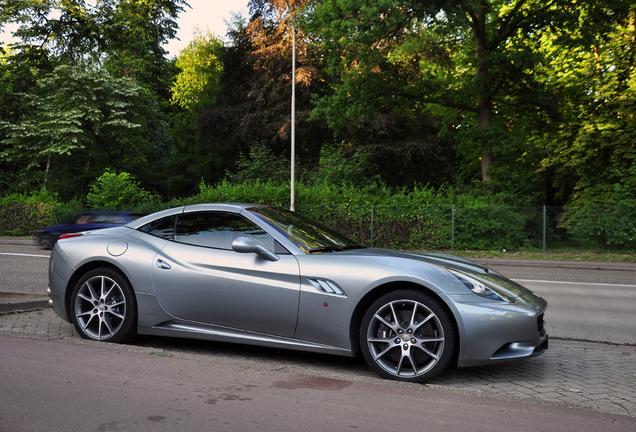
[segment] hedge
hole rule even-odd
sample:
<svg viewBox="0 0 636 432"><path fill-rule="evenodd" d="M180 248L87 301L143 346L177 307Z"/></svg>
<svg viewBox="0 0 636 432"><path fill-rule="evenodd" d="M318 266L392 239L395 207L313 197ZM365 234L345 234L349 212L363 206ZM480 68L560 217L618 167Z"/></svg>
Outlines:
<svg viewBox="0 0 636 432"><path fill-rule="evenodd" d="M600 208L550 208L550 215L546 218L546 208L521 206L508 196L456 194L451 190L436 190L426 187L418 187L411 191L392 189L380 186L358 188L347 186L339 187L320 185L298 185L295 198L296 211L335 229L358 242L367 246L411 250L528 250L545 248L545 241L576 236L594 241L599 247L627 251L636 249L636 206ZM46 194L35 196L14 196L0 199L0 233L4 235L33 235L37 229L60 221L83 209L80 202L60 204ZM236 184L223 182L215 186L201 184L199 195L162 203L154 202L138 208L117 209L139 211L148 213L175 206L212 202L242 202L273 205L289 209L290 199L290 185L255 182Z"/></svg>

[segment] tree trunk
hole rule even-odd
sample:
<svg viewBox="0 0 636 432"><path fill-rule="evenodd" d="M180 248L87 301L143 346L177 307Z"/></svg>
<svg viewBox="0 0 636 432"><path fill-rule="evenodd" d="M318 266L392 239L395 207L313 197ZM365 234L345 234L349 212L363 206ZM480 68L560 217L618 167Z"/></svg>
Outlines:
<svg viewBox="0 0 636 432"><path fill-rule="evenodd" d="M46 191L49 173L50 169L51 157L52 157L50 152L48 155L46 167L45 171L45 175L43 184L42 189L43 192Z"/></svg>
<svg viewBox="0 0 636 432"><path fill-rule="evenodd" d="M489 167L493 161L493 156L488 138L481 133L491 127L492 123L492 99L487 82L488 68L480 62L487 56L487 47L485 46L486 34L485 28L486 24L486 16L485 9L481 8L475 14L476 19L473 28L475 32L475 57L477 61L476 78L478 87L477 116L478 129L480 132L482 179L484 181L491 181L492 177L488 172Z"/></svg>

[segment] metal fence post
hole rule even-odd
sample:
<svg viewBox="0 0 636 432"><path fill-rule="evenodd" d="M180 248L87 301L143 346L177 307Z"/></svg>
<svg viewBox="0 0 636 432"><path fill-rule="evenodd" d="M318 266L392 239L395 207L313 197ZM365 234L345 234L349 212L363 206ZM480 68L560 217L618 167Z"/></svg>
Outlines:
<svg viewBox="0 0 636 432"><path fill-rule="evenodd" d="M454 233L455 227L455 207L456 206L452 205L452 225L451 244L451 251L454 251L454 239L455 231Z"/></svg>
<svg viewBox="0 0 636 432"><path fill-rule="evenodd" d="M371 210L371 246L373 249L374 235L374 205L372 205Z"/></svg>
<svg viewBox="0 0 636 432"><path fill-rule="evenodd" d="M547 230L546 223L546 205L544 205L543 208L543 254L547 253L546 252L546 228Z"/></svg>

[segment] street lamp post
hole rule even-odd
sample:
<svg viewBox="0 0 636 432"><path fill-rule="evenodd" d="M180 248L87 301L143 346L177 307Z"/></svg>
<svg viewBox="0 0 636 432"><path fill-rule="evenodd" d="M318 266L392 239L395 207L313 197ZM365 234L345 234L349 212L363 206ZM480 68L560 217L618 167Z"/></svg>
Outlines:
<svg viewBox="0 0 636 432"><path fill-rule="evenodd" d="M295 81L296 59L296 47L295 26L291 6L288 0L286 1L289 11L292 28L292 88L291 111L291 186L290 209L291 211L295 211Z"/></svg>

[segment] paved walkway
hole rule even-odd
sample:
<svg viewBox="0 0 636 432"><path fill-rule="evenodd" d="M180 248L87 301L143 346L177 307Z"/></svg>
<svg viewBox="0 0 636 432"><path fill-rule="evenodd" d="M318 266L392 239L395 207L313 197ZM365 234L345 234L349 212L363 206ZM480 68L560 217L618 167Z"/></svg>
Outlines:
<svg viewBox="0 0 636 432"><path fill-rule="evenodd" d="M494 366L464 369L451 369L426 385L405 384L379 379L361 360L339 357L227 344L167 338L142 338L133 345L119 345L82 340L77 335L72 325L63 321L49 308L6 312L0 314L0 334L21 337L28 337L99 346L120 350L136 351L148 354L165 355L213 363L235 364L244 367L272 370L351 381L379 382L389 386L408 386L425 389L429 388L456 393L566 406L612 414L636 417L636 346L631 346L552 339L550 349L540 357Z"/></svg>

